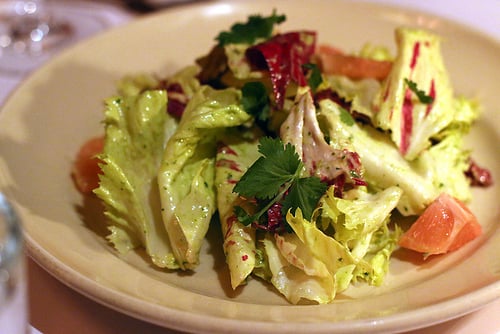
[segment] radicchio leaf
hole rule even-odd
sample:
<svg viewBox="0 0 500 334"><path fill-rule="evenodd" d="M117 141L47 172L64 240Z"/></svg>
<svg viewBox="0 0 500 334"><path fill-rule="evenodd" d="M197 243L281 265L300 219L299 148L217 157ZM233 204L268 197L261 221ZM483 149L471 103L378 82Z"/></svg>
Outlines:
<svg viewBox="0 0 500 334"><path fill-rule="evenodd" d="M269 70L276 104L280 110L283 106L286 90L291 81L295 81L300 86L307 86L307 80L304 74L303 65L310 63L315 50L316 42L316 33L312 31L300 31L276 35L267 41L253 46L248 49L246 53L247 58L254 68L261 70Z"/></svg>

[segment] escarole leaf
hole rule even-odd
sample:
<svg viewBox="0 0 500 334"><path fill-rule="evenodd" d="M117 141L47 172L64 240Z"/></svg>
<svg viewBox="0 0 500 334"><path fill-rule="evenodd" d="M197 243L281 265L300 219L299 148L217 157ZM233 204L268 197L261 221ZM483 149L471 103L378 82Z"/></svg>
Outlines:
<svg viewBox="0 0 500 334"><path fill-rule="evenodd" d="M121 83L125 86L120 90L127 95L106 99L105 120L105 139L104 150L100 157L103 162L101 166L100 185L94 192L105 204L105 215L109 220L111 233L108 238L118 251L123 253L138 246L143 246L155 265L172 269L177 268L168 237L159 213L158 191L156 185L156 176L163 152L163 147L166 139L164 127L169 117L166 112L167 95L165 91L155 90L147 90L141 93L139 80L127 79Z"/></svg>
<svg viewBox="0 0 500 334"><path fill-rule="evenodd" d="M326 229L330 223L335 231L334 238L350 250L350 254L357 263L364 261L370 270L356 268L354 276L375 285L380 285L387 272L390 257L396 246L400 233L399 229L390 230L387 225L392 211L396 206L402 194L402 190L394 186L374 194L369 193L361 188L351 190L345 193L343 198L335 197L331 187L321 201L321 210L323 229Z"/></svg>
<svg viewBox="0 0 500 334"><path fill-rule="evenodd" d="M311 257L301 257L307 262L305 263L293 256L299 247L300 251L309 251L301 245L301 241L293 234L287 234L283 236L273 235L267 234L262 241L262 251L265 255L269 273L267 278L275 288L287 298L291 303L297 304L301 299L305 299L315 301L320 304L326 304L333 300L335 296L335 284L330 275L326 274L327 270L324 264ZM320 275L316 275L312 273L320 273Z"/></svg>
<svg viewBox="0 0 500 334"><path fill-rule="evenodd" d="M301 211L297 210L294 216L290 211L286 217L287 221L295 233L296 238L293 238L288 235L283 236L287 242L278 242L277 246L287 261L296 268L300 268L304 275L310 280L318 281L323 288L324 294L317 294L322 290L313 291L308 291L308 294L301 297L312 300L316 300L319 303L329 303L335 298L336 294L346 289L353 278L353 272L357 265L364 269L368 266L363 261L356 262L346 247L333 238L327 235L317 227L314 223L304 218ZM295 245L293 247L287 246L287 243Z"/></svg>
<svg viewBox="0 0 500 334"><path fill-rule="evenodd" d="M470 201L472 197L469 180L466 175L470 162L470 152L464 148L463 137L458 130L450 132L438 143L432 146L427 151L423 152L417 161L419 168L427 171L427 177L438 191L447 193L464 202Z"/></svg>
<svg viewBox="0 0 500 334"><path fill-rule="evenodd" d="M241 95L239 90L233 89L215 90L207 86L202 86L195 94L187 105L177 129L168 142L162 160L158 176L163 221L171 242L176 260L181 269L192 269L198 264L200 248L216 206L214 183L214 168L216 152L216 137L222 128L237 126L249 120L250 116L240 106Z"/></svg>
<svg viewBox="0 0 500 334"><path fill-rule="evenodd" d="M326 79L331 89L345 101L350 103L350 109L371 119L375 117L376 112L372 109L372 103L380 88L381 84L377 79L371 78L366 78L358 80L354 80L342 75L328 75Z"/></svg>

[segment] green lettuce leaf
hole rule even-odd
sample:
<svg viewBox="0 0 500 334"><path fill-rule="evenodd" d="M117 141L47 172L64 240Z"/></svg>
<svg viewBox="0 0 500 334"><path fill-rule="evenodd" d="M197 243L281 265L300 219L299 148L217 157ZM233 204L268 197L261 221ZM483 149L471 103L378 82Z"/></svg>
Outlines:
<svg viewBox="0 0 500 334"><path fill-rule="evenodd" d="M153 90L157 88L160 83L158 79L152 75L143 73L143 74L132 75L126 76L119 80L117 84L117 89L118 95L123 96L136 96L143 92L147 90Z"/></svg>
<svg viewBox="0 0 500 334"><path fill-rule="evenodd" d="M380 45L375 45L370 43L366 43L357 54L359 56L364 58L371 59L379 61L393 61L394 59L390 51L387 47Z"/></svg>
<svg viewBox="0 0 500 334"><path fill-rule="evenodd" d="M215 187L217 191L217 207L224 240L223 247L230 274L231 284L233 289L245 283L247 278L252 272L256 264L256 250L255 229L251 226L245 226L239 222L234 213L234 207L249 205L248 201L244 201L233 189L235 185L248 168L260 155L258 151L258 135L250 132L233 131L229 131L219 139L215 171ZM252 208L246 208L249 212Z"/></svg>
<svg viewBox="0 0 500 334"><path fill-rule="evenodd" d="M459 97L454 100L453 106L456 115L452 122L442 131L435 136L435 144L431 146L428 150L423 151L413 164L416 169L420 170L439 192L445 192L464 202L470 201L472 196L470 186L470 182L465 173L468 169L470 164L470 150L465 148L464 138L468 133L473 123L477 118L479 114L479 106L475 100L467 99L463 97Z"/></svg>
<svg viewBox="0 0 500 334"><path fill-rule="evenodd" d="M373 271L371 275L367 278L365 274L358 269L355 274L358 279L361 275L364 280L368 279L370 284L377 286L380 286L383 282L385 277L389 271L390 258L393 252L398 246L398 241L403 232L399 226L395 225L392 231L389 229L388 224L383 224L378 230L373 233L369 247L364 259L369 264Z"/></svg>
<svg viewBox="0 0 500 334"><path fill-rule="evenodd" d="M439 134L436 137L438 140L447 135L448 131L454 132L458 131L463 137L468 134L472 125L478 118L481 112L480 105L477 100L473 99L466 98L463 96L459 96L454 99L453 104L453 108L455 111L455 116L450 125L446 128Z"/></svg>
<svg viewBox="0 0 500 334"><path fill-rule="evenodd" d="M335 239L351 249L353 257L359 260L365 256L373 233L386 223L389 218L392 211L396 206L402 194L402 190L399 187L393 186L382 191L372 194L360 189L351 190L346 192L343 198L335 197L331 186L321 201L321 205L323 214L323 231L329 226L324 224L331 224L335 231Z"/></svg>
<svg viewBox="0 0 500 334"><path fill-rule="evenodd" d="M100 156L102 173L99 187L94 191L105 205L105 215L109 220L111 233L109 239L116 249L123 253L131 249L142 245L156 266L177 269L168 237L160 216L156 178L166 140L165 127L169 118L166 112L167 92L160 90L144 90L143 79L127 79L121 82L121 92L125 95L106 99L105 120L105 143L103 152Z"/></svg>
<svg viewBox="0 0 500 334"><path fill-rule="evenodd" d="M202 86L195 94L186 107L177 130L168 141L162 160L158 176L163 221L171 243L176 260L181 269L193 269L199 263L199 253L203 239L208 229L209 223L216 208L216 202L214 184L215 172L214 168L216 152L216 137L222 128L237 126L246 122L251 118L240 105L241 93L235 89L215 90L207 86Z"/></svg>
<svg viewBox="0 0 500 334"><path fill-rule="evenodd" d="M168 85L177 84L181 86L183 94L189 99L193 97L195 93L200 87L199 81L197 77L200 72L200 68L196 65L192 65L184 68L173 75L167 79Z"/></svg>
<svg viewBox="0 0 500 334"><path fill-rule="evenodd" d="M345 193L343 198L334 197L334 188L331 186L320 202L322 230L326 230L330 224L335 232L333 238L350 250L350 254L356 262L365 261L371 265L370 270L356 268L355 277L368 281L372 284L380 284L387 272L390 255L396 246L399 235L399 230L392 231L387 228L391 213L398 203L403 191L400 188L393 186L382 191L372 194L361 188L354 189Z"/></svg>
<svg viewBox="0 0 500 334"><path fill-rule="evenodd" d="M288 234L282 237L278 237L281 241L277 241L274 236L266 233L266 237L262 241L263 247L262 251L265 255L266 262L269 269L269 275L268 279L274 287L292 303L296 304L302 299L315 301L319 304L326 304L330 302L334 299L336 290L333 278L329 275L308 275L301 267L296 265L290 258L294 258L293 253L297 247L297 244L302 245L301 241L295 238L293 234ZM312 266L316 265L321 267L320 271L326 271L325 265L311 257L305 259L310 261ZM312 270L317 268L310 268Z"/></svg>
<svg viewBox="0 0 500 334"><path fill-rule="evenodd" d="M371 194L360 188L346 192L343 199L334 196L334 187L330 187L318 206L314 219L320 221L319 226L303 217L300 208L293 213L289 211L286 218L294 233L286 233L281 235L268 233L262 242L264 246L262 251L265 255L265 260L268 270L257 271L262 273L261 277L269 281L292 303L297 303L302 299L314 301L320 304L329 303L335 298L336 294L346 290L353 281L362 280L373 285L380 285L388 271L389 260L401 233L397 226L392 230L388 228L390 214L398 202L402 192L399 188L393 187L380 193ZM335 231L333 236L328 234L329 229Z"/></svg>
<svg viewBox="0 0 500 334"><path fill-rule="evenodd" d="M366 265L361 261L357 261L352 255L349 249L343 245L336 239L328 235L318 228L315 224L304 219L300 210L297 210L293 216L289 211L286 218L295 233L314 258L320 261L325 265L330 276L334 279L335 285L335 293L342 291L348 287L352 277L352 272L356 266L362 267L363 271L367 269Z"/></svg>
<svg viewBox="0 0 500 334"><path fill-rule="evenodd" d="M351 102L351 109L363 115L365 115L371 119L375 117L375 114L372 105L374 99L380 89L381 84L378 80L369 78L360 80L352 80L345 76L330 75L326 78L330 88L336 92L339 96L347 102Z"/></svg>
<svg viewBox="0 0 500 334"><path fill-rule="evenodd" d="M469 167L470 156L469 151L463 148L463 135L458 131L449 131L446 137L423 153L421 155L416 162L421 170L425 170L427 177L440 192L445 192L464 202L470 201L472 196L470 186L470 182L465 173Z"/></svg>

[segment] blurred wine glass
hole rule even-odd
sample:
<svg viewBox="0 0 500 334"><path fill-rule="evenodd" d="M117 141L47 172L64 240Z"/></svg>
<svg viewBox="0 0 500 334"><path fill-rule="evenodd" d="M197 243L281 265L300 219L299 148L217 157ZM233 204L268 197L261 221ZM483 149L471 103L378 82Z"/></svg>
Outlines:
<svg viewBox="0 0 500 334"><path fill-rule="evenodd" d="M31 71L45 61L48 57L69 40L73 32L72 25L67 21L55 18L50 8L45 0L0 0L0 70L17 73L23 73Z"/></svg>

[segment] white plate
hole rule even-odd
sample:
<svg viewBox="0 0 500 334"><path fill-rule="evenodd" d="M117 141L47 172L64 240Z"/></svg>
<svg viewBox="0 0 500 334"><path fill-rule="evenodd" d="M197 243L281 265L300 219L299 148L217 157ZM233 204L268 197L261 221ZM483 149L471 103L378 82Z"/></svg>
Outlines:
<svg viewBox="0 0 500 334"><path fill-rule="evenodd" d="M81 143L91 136L101 134L102 100L113 93L115 81L127 73L148 72L168 74L191 62L210 48L217 33L255 13L270 14L274 7L288 16L284 29L316 29L321 42L329 42L350 51L359 49L366 41L394 46L393 31L397 25L411 25L433 29L444 37L443 53L457 93L478 97L484 105L484 113L467 140L477 161L491 169L495 181L500 180L500 158L497 145L500 139L498 80L500 76L500 47L495 41L461 26L427 14L375 5L344 2L311 0L306 7L303 2L282 1L278 2L261 1L210 3L180 7L153 15L85 42L63 53L29 78L10 98L0 115L0 189L14 199L24 219L28 250L33 258L58 279L93 299L130 315L161 325L185 331L227 333L346 333L401 331L423 327L468 313L500 297L500 234L498 227L500 188L497 184L487 189L475 189L471 206L484 228L484 235L455 253L431 259L424 263L397 251L391 264L390 273L382 287L376 288L362 285L351 288L330 305L290 305L269 286L257 280L233 293L230 289L220 244L219 231L212 228L202 254L202 265L192 275L158 270L149 265L138 251L121 258L106 244L99 205L95 200L82 198L74 188L69 175L72 160Z"/></svg>

